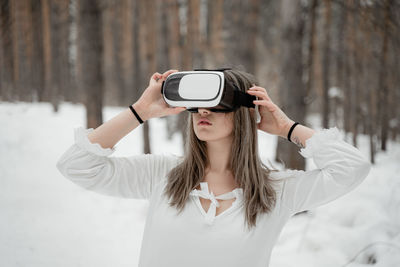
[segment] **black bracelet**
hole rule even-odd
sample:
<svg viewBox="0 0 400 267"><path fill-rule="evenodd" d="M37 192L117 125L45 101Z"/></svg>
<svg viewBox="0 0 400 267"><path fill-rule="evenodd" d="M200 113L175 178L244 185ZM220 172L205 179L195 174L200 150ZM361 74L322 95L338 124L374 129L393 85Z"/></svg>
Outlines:
<svg viewBox="0 0 400 267"><path fill-rule="evenodd" d="M131 104L129 107L133 113L136 117L137 119L140 123L141 125L143 122L143 121L137 113L132 106Z"/></svg>
<svg viewBox="0 0 400 267"><path fill-rule="evenodd" d="M291 143L292 142L290 138L292 132L295 126L299 124L299 122L295 122L291 127L288 134L288 139Z"/></svg>

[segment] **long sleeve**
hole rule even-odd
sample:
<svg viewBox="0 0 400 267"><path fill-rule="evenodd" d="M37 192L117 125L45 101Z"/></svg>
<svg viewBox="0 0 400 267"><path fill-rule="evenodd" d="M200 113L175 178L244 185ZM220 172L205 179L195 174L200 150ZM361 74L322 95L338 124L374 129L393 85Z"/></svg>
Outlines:
<svg viewBox="0 0 400 267"><path fill-rule="evenodd" d="M119 197L141 199L149 199L153 189L157 183L164 179L169 171L178 164L179 158L175 156L171 156L148 154L138 155L127 157L110 157L111 154L115 152L115 148L102 148L98 143L91 143L87 136L94 128L86 129L82 127L75 127L74 132L75 142L62 155L59 159L56 165L61 174L76 184L86 189L102 194Z"/></svg>
<svg viewBox="0 0 400 267"><path fill-rule="evenodd" d="M367 176L371 168L371 164L362 154L357 148L343 141L337 128L332 128L319 130L306 140L306 144L305 148L300 149L299 153L305 158L312 158L317 168L309 171L297 170L288 169L282 172L278 172L276 177L283 177L281 187L280 198L281 206L286 208L293 214L301 211L308 210L327 203L336 199L352 190L362 182Z"/></svg>

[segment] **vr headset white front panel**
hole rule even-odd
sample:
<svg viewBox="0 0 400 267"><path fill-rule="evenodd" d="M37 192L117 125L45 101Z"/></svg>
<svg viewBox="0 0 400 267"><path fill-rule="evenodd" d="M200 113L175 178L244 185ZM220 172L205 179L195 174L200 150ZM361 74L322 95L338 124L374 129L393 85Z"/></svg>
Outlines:
<svg viewBox="0 0 400 267"><path fill-rule="evenodd" d="M224 87L224 76L222 72L210 71L186 71L174 73L169 76L172 80L174 74L186 74L180 79L179 83L178 94L184 100L175 101L171 99L164 97L165 101L172 106L183 106L188 108L195 107L213 107L218 105L221 99L223 93Z"/></svg>
<svg viewBox="0 0 400 267"><path fill-rule="evenodd" d="M179 95L183 98L189 100L207 100L214 99L217 97L220 90L220 84L221 82L220 77L214 74L190 74L182 77L182 78L179 84Z"/></svg>

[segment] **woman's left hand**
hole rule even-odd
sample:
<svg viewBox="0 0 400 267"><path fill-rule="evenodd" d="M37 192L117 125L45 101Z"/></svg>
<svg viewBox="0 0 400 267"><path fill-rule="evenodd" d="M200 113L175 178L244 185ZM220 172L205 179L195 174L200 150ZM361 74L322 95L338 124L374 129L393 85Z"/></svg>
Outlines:
<svg viewBox="0 0 400 267"><path fill-rule="evenodd" d="M253 95L258 97L258 100L254 100L253 103L258 106L258 109L261 117L261 121L257 125L258 129L266 132L272 134L280 136L286 138L289 130L292 125L293 125L294 121L288 118L284 112L274 103L272 101L268 95L266 89L262 87L256 86L252 86L247 92L248 94Z"/></svg>

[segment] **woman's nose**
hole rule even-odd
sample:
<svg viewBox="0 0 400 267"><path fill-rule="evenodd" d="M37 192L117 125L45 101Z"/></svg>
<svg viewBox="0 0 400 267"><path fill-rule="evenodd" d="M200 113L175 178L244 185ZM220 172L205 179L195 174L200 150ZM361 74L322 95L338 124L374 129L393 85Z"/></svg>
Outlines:
<svg viewBox="0 0 400 267"><path fill-rule="evenodd" d="M200 115L208 115L210 112L208 109L202 108L198 108L198 111Z"/></svg>

